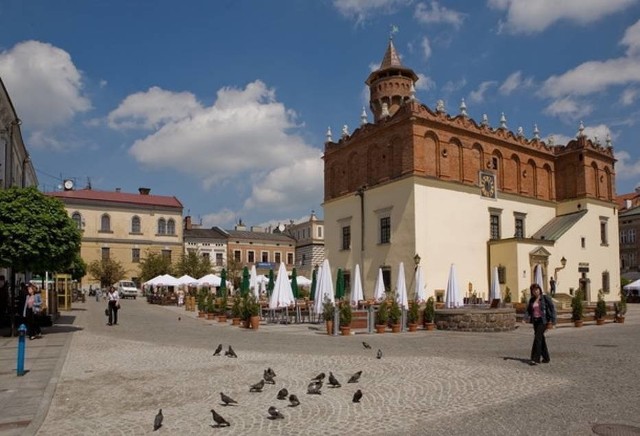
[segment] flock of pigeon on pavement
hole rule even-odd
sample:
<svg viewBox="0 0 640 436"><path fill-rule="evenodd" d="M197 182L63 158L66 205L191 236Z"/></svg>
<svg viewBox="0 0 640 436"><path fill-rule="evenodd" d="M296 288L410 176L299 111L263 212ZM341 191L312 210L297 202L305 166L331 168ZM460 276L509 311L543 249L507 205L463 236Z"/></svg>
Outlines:
<svg viewBox="0 0 640 436"><path fill-rule="evenodd" d="M262 380L250 386L249 392L254 393L261 392L266 384L275 384L276 372L269 367L264 371ZM322 372L312 379L307 388L307 394L312 395L321 395L321 389L323 386L326 373ZM278 391L276 399L281 400L289 400L289 407L296 407L301 404L298 398L294 393L290 394L286 388L283 388ZM213 409L210 410L214 423L211 427L227 427L231 425L227 420ZM268 415L268 419L276 420L285 418L276 406L270 406L267 411ZM162 427L164 417L161 408L155 417L153 430L156 431ZM227 406L237 404L237 401L220 391L221 405ZM334 388L339 388L342 386L332 372L329 372L328 382L328 386ZM348 383L358 383L363 371L358 371L349 378ZM359 389L353 394L352 403L359 403L363 395L362 391ZM231 358L236 358L238 357L230 344L224 355ZM220 356L223 349L223 345L219 344L212 356ZM379 348L376 355L377 360L382 358L382 352ZM372 349L368 343L363 341L362 344L365 349Z"/></svg>

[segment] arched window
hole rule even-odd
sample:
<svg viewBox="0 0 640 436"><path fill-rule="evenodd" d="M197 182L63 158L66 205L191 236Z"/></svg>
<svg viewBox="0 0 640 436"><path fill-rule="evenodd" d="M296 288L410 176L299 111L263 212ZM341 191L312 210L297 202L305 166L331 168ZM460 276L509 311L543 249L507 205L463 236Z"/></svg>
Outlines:
<svg viewBox="0 0 640 436"><path fill-rule="evenodd" d="M141 233L141 222L139 217L137 216L133 216L131 222L131 233Z"/></svg>
<svg viewBox="0 0 640 436"><path fill-rule="evenodd" d="M111 231L110 224L110 216L107 214L103 214L101 217L101 225L100 230L103 232L109 232Z"/></svg>
<svg viewBox="0 0 640 436"><path fill-rule="evenodd" d="M164 218L160 218L158 221L158 234L162 235L166 234L166 222Z"/></svg>
<svg viewBox="0 0 640 436"><path fill-rule="evenodd" d="M169 219L167 222L167 234L171 235L175 235L175 222L173 219Z"/></svg>
<svg viewBox="0 0 640 436"><path fill-rule="evenodd" d="M78 229L82 229L82 218L80 213L78 212L74 212L72 215L72 219L76 225Z"/></svg>

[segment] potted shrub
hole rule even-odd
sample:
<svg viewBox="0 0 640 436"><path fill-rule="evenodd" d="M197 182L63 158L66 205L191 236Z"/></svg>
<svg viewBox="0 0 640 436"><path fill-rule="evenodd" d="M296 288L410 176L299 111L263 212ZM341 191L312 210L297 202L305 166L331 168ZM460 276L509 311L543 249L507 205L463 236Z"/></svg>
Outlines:
<svg viewBox="0 0 640 436"><path fill-rule="evenodd" d="M243 303L244 314L245 322L245 326L254 330L257 330L259 326L260 316L260 303L252 293L248 293L245 297Z"/></svg>
<svg viewBox="0 0 640 436"><path fill-rule="evenodd" d="M218 322L221 323L226 323L227 319L227 306L228 300L227 295L225 292L224 295L220 300L218 306Z"/></svg>
<svg viewBox="0 0 640 436"><path fill-rule="evenodd" d="M596 325L603 325L605 321L606 313L606 305L603 294L602 290L599 290L598 295L598 299L595 310Z"/></svg>
<svg viewBox="0 0 640 436"><path fill-rule="evenodd" d="M505 290L504 302L507 303L511 303L512 301L511 291L509 287L507 286Z"/></svg>
<svg viewBox="0 0 640 436"><path fill-rule="evenodd" d="M419 304L415 301L411 301L409 309L407 313L407 320L409 332L415 332L418 326L419 310Z"/></svg>
<svg viewBox="0 0 640 436"><path fill-rule="evenodd" d="M207 297L206 288L200 290L198 294L197 299L198 317L200 318L204 318L207 311Z"/></svg>
<svg viewBox="0 0 640 436"><path fill-rule="evenodd" d="M333 325L335 313L335 306L333 302L327 297L325 297L323 303L323 313L322 315L325 322L327 333L329 335L331 335L333 331Z"/></svg>
<svg viewBox="0 0 640 436"><path fill-rule="evenodd" d="M435 302L433 297L429 297L426 303L426 305L423 313L423 317L424 323L426 330L430 331L434 329L435 325Z"/></svg>
<svg viewBox="0 0 640 436"><path fill-rule="evenodd" d="M376 313L375 327L377 333L384 333L389 319L389 309L387 300L383 300L380 304Z"/></svg>
<svg viewBox="0 0 640 436"><path fill-rule="evenodd" d="M352 318L352 309L349 301L341 301L339 308L340 311L339 316L340 330L342 335L350 335L350 331Z"/></svg>
<svg viewBox="0 0 640 436"><path fill-rule="evenodd" d="M213 294L210 293L206 298L206 318L209 320L213 320L215 316L216 307L215 306L215 302Z"/></svg>
<svg viewBox="0 0 640 436"><path fill-rule="evenodd" d="M401 326L400 321L402 316L402 312L398 303L394 297L391 303L389 310L389 323L391 326L393 334L394 333L400 332Z"/></svg>
<svg viewBox="0 0 640 436"><path fill-rule="evenodd" d="M583 325L584 311L584 303L582 295L583 295L581 290L577 290L574 295L571 301L572 315L572 319L576 327L580 327Z"/></svg>
<svg viewBox="0 0 640 436"><path fill-rule="evenodd" d="M231 308L232 320L232 325L237 326L235 325L240 325L240 321L242 317L243 308L242 299L239 294L236 294L234 298L233 303Z"/></svg>
<svg viewBox="0 0 640 436"><path fill-rule="evenodd" d="M626 314L627 308L627 298L625 292L621 290L620 295L620 302L615 303L614 307L615 311L615 323L624 323L624 319Z"/></svg>

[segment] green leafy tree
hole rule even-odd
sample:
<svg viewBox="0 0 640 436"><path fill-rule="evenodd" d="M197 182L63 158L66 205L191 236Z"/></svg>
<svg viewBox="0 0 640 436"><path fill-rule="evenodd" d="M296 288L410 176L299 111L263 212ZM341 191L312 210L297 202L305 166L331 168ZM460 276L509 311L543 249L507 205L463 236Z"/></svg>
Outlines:
<svg viewBox="0 0 640 436"><path fill-rule="evenodd" d="M190 252L186 255L182 256L173 269L179 277L186 274L195 278L200 278L212 272L211 264L208 258L200 256L193 252Z"/></svg>
<svg viewBox="0 0 640 436"><path fill-rule="evenodd" d="M118 261L111 259L104 259L100 260L95 260L88 265L88 272L94 279L100 281L101 287L107 287L121 280L125 277L126 272L122 265Z"/></svg>
<svg viewBox="0 0 640 436"><path fill-rule="evenodd" d="M140 260L140 277L142 282L145 282L159 275L167 274L171 274L172 270L172 266L169 258L166 257L159 253L151 252L147 252L146 258Z"/></svg>
<svg viewBox="0 0 640 436"><path fill-rule="evenodd" d="M80 253L76 253L76 255L73 260L70 266L66 271L66 273L71 274L73 280L79 281L81 279L87 274L87 270L88 266L85 262L80 255Z"/></svg>
<svg viewBox="0 0 640 436"><path fill-rule="evenodd" d="M27 188L11 188L0 191L0 266L12 268L16 271L28 271L40 273L45 271L62 272L68 269L79 252L81 243L81 234L77 226L67 213L62 202L53 197L49 197L41 193L34 187Z"/></svg>
<svg viewBox="0 0 640 436"><path fill-rule="evenodd" d="M227 274L227 279L233 282L235 289L240 287L241 274L243 266L242 262L235 260L233 251L230 248L227 254L227 268L226 266Z"/></svg>

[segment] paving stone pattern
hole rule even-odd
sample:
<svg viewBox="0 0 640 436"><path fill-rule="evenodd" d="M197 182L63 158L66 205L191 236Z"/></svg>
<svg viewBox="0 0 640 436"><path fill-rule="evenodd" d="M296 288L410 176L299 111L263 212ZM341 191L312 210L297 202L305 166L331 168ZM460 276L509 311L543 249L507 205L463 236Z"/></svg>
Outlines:
<svg viewBox="0 0 640 436"><path fill-rule="evenodd" d="M124 301L117 326L106 326L102 303L86 301L86 310L78 313L76 325L83 328L74 332L48 413L38 435L100 435L153 433L153 419L159 408L163 409L164 425L156 434L297 435L335 435L350 434L385 435L589 435L596 423L615 423L640 428L640 346L640 308L631 307L626 324L559 328L547 333L552 362L547 365L529 366L526 362L534 333L529 325L522 325L513 332L477 333L442 331L393 334L356 334L349 337L330 337L323 333L324 325L302 324L298 325L262 324L258 332L199 319L182 308L148 305L144 300ZM342 388L323 387L321 396L305 394L307 385L314 375L331 370L342 383ZM276 370L276 385L266 385L262 393L249 393L249 386L259 381L267 366ZM288 402L275 399L282 386L298 396L302 404L296 408L287 407ZM217 343L232 344L239 358L212 357ZM229 428L212 428L211 407L232 424ZM285 420L269 420L267 408L276 405L285 416ZM220 391L239 401L237 406L221 406ZM348 377L358 370L364 371L358 384L346 384ZM361 403L355 404L350 400L357 389L364 391ZM365 339L374 348L368 351L360 344ZM383 359L374 358L378 347L384 351Z"/></svg>

